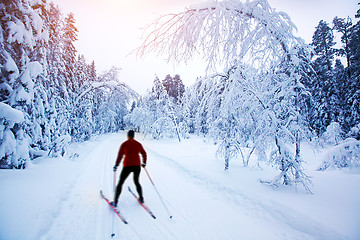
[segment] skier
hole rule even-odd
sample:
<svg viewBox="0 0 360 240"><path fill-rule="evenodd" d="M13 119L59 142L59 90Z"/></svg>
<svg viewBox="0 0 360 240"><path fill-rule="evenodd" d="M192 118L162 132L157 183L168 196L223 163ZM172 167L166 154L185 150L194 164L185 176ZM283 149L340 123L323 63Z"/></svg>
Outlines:
<svg viewBox="0 0 360 240"><path fill-rule="evenodd" d="M127 134L128 140L121 144L113 171L116 172L117 169L124 155L125 156L123 163L123 168L121 173L119 182L117 186L114 198L114 202L110 203L116 208L118 201L118 199L121 193L123 184L131 172L133 174L133 178L139 197L139 202L144 203L143 193L142 192L142 188L139 182L139 177L141 169L141 166L145 168L147 160L147 155L144 149L140 143L134 139L135 134L133 130L129 130ZM139 154L143 155L142 156L142 163L141 163Z"/></svg>

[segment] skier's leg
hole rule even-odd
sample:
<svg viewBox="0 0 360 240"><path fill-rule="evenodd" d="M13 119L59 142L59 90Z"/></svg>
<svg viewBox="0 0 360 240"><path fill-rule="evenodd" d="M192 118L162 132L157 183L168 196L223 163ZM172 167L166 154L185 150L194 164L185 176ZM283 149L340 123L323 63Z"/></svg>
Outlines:
<svg viewBox="0 0 360 240"><path fill-rule="evenodd" d="M136 166L135 168L134 166L133 177L135 178L133 178L136 188L137 191L139 195L139 199L143 199L142 187L141 186L139 182L139 179L141 168L140 166Z"/></svg>
<svg viewBox="0 0 360 240"><path fill-rule="evenodd" d="M130 167L123 167L120 177L119 182L117 186L114 198L114 203L117 204L119 196L120 196L122 190L122 186L124 183L126 179L129 175L131 173L131 169L128 168Z"/></svg>

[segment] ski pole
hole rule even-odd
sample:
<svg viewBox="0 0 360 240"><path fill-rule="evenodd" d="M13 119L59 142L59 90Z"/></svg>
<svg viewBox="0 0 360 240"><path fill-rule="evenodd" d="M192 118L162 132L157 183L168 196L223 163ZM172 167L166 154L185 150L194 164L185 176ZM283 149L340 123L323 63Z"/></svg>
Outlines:
<svg viewBox="0 0 360 240"><path fill-rule="evenodd" d="M114 171L113 174L113 188L114 194L115 196L116 180L116 171ZM114 217L116 216L113 216L112 221L112 232L111 237L113 238L115 236L114 229Z"/></svg>
<svg viewBox="0 0 360 240"><path fill-rule="evenodd" d="M151 178L145 166L144 168L146 173L156 192L163 205L167 212L170 217L171 220L172 216L169 211L164 202L160 194Z"/></svg>
<svg viewBox="0 0 360 240"><path fill-rule="evenodd" d="M115 193L116 183L116 173L114 170L113 179L113 189Z"/></svg>

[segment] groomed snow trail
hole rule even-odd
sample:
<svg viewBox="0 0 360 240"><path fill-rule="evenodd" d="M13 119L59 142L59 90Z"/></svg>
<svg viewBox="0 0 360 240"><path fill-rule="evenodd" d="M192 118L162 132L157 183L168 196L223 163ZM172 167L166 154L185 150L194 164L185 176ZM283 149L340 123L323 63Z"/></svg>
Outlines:
<svg viewBox="0 0 360 240"><path fill-rule="evenodd" d="M134 188L131 175L125 184L119 202L121 212L130 224L126 225L117 218L106 203L100 197L99 192L100 188L110 200L113 196L113 174L112 170L119 146L125 139L125 133L110 136L101 141L85 155L80 156L82 162L80 173L72 182L61 199L59 205L53 206L57 211L47 228L41 232L39 238L44 240L83 239L122 239L126 240L139 239L192 239L196 240L227 239L325 239L347 239L332 230L310 220L300 214L280 206L260 200L227 186L223 186L214 179L198 173L181 165L178 159L172 159L166 156L166 151L160 153L151 141L144 141L143 145L148 154L148 170L174 217L170 219L154 190L144 171L142 171L140 180L143 188L146 203L158 218L153 220L138 204L127 190L127 186ZM115 238L109 237L114 232ZM114 229L111 228L114 220Z"/></svg>

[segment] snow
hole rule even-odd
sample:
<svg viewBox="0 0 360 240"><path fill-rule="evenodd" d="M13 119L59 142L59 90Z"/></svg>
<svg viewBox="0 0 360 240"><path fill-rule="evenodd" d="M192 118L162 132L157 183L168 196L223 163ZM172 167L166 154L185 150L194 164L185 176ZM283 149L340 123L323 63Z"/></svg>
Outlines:
<svg viewBox="0 0 360 240"><path fill-rule="evenodd" d="M0 239L109 239L112 232L116 234L115 239L282 239L359 239L360 233L358 226L360 222L360 175L339 171L316 171L327 151L315 152L305 144L302 150L304 160L309 163L306 170L313 178L313 194L306 194L303 190L283 187L275 190L259 183L259 179L273 177L278 170L264 164L260 166L251 166L244 168L240 160L231 160L229 172L223 172L223 161L215 158L217 147L203 138L191 136L180 143L176 140L152 140L140 135L135 138L142 143L148 154L148 170L174 219L169 218L146 174L142 172L140 181L143 186L145 201L158 218L153 219L138 205L125 187L120 197L120 210L130 224L124 225L111 211L107 204L100 197L98 190L102 189L108 198L112 199L113 179L112 167L115 161L119 145L126 140L126 132L97 137L83 144L74 144L69 147L69 151L80 154L78 158L39 158L28 165L27 169L20 171L0 170L0 190L2 197L0 224ZM130 177L125 184L134 187ZM111 227L114 220L114 231Z"/></svg>
<svg viewBox="0 0 360 240"><path fill-rule="evenodd" d="M36 78L37 76L43 72L43 68L41 64L39 62L35 61L36 62L31 62L28 64L29 74L32 79Z"/></svg>
<svg viewBox="0 0 360 240"><path fill-rule="evenodd" d="M32 32L27 30L25 26L20 20L16 19L14 23L13 21L8 22L8 27L9 35L7 41L10 43L16 42L19 44L26 44L31 47L33 46L32 36Z"/></svg>
<svg viewBox="0 0 360 240"><path fill-rule="evenodd" d="M325 170L330 167L331 168L348 168L351 170L358 170L360 167L360 141L350 138L342 142L341 144L334 146L328 150L323 160L320 170Z"/></svg>
<svg viewBox="0 0 360 240"><path fill-rule="evenodd" d="M34 11L31 11L30 14L32 20L31 21L31 22L38 37L40 36L41 37L43 33L42 32L44 22L43 21L39 15Z"/></svg>
<svg viewBox="0 0 360 240"><path fill-rule="evenodd" d="M0 155L1 159L2 159L8 155L8 156L13 154L16 152L16 148L17 146L16 141L14 135L11 131L7 129L6 128L5 132L3 126L0 130L1 143L0 146Z"/></svg>
<svg viewBox="0 0 360 240"><path fill-rule="evenodd" d="M8 72L12 72L15 76L12 77L15 78L18 76L19 72L19 71L15 62L8 52L7 51L3 51L3 52L5 56L7 61L6 62L4 66L6 71Z"/></svg>
<svg viewBox="0 0 360 240"><path fill-rule="evenodd" d="M32 99L34 98L32 89L30 87L30 92L27 92L23 86L21 85L13 92L15 93L14 95L15 97L10 98L10 103L15 106L16 102L23 102L23 101L27 103L28 104L30 104ZM30 85L34 85L30 82L29 83ZM22 79L24 79L23 77Z"/></svg>
<svg viewBox="0 0 360 240"><path fill-rule="evenodd" d="M19 123L25 120L22 112L18 110L13 108L7 104L0 102L0 119L5 119L8 121L15 123Z"/></svg>

